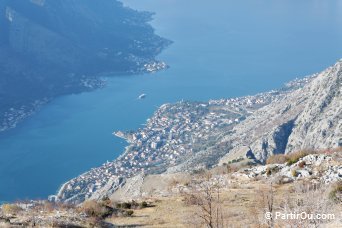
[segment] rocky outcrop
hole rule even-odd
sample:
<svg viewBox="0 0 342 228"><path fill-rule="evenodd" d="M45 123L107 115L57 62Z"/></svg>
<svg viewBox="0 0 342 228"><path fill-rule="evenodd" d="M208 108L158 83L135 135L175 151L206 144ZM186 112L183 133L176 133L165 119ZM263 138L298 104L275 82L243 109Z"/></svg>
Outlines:
<svg viewBox="0 0 342 228"><path fill-rule="evenodd" d="M119 197L116 197L116 201L123 201L127 199L129 200L134 199L141 197L142 193L142 186L144 182L145 175L142 173L130 178L128 178L125 184L125 185L118 189L115 193L117 195L119 195ZM112 198L113 198L114 191L113 194L109 196Z"/></svg>
<svg viewBox="0 0 342 228"><path fill-rule="evenodd" d="M118 177L120 178L114 178L109 180L106 185L94 192L89 199L90 200L100 200L107 197L111 196L113 193L126 184L126 179L122 177Z"/></svg>
<svg viewBox="0 0 342 228"><path fill-rule="evenodd" d="M283 164L273 164L262 166L258 166L241 170L233 174L234 177L239 178L255 179L260 177L269 179L277 183L286 183L298 180L303 180L310 181L315 183L328 184L334 183L342 180L342 163L340 152L335 152L335 154L328 155L326 154L311 154L299 159L299 161L291 165Z"/></svg>
<svg viewBox="0 0 342 228"><path fill-rule="evenodd" d="M332 148L340 146L339 142L342 138L342 61L336 64L336 65L324 72L308 86L306 95L309 99L306 103L305 107L298 117L295 122L295 126L289 138L286 153L304 148Z"/></svg>
<svg viewBox="0 0 342 228"><path fill-rule="evenodd" d="M281 153L289 153L297 150L309 148L315 149L324 148L334 148L340 146L342 135L342 89L341 85L342 75L342 60L321 73L313 76L311 82L304 86L290 93L282 99L275 101L259 110L235 127L232 134L228 135L223 141L233 141L233 149L222 160L228 160L242 147L248 147L256 159L264 163L268 156ZM241 156L246 156L246 154L238 154Z"/></svg>
<svg viewBox="0 0 342 228"><path fill-rule="evenodd" d="M73 179L69 181L62 185L62 186L56 195L49 196L49 201L60 202L64 202L76 204L80 203L86 200L100 200L111 195L117 190L123 186L124 186L126 182L126 178L122 177L114 176L106 180L103 186L99 185L97 178L93 178L92 180L86 180L82 178L82 180L77 180ZM75 182L77 186L73 189L72 187Z"/></svg>
<svg viewBox="0 0 342 228"><path fill-rule="evenodd" d="M254 155L253 156L259 160L263 161L267 159L270 155L283 153L286 149L288 141L288 139L292 132L294 125L294 120L288 120L290 121L284 123L277 127L269 134L264 137L259 139L254 142L249 146L250 150L250 153ZM255 151L260 151L260 153L255 155Z"/></svg>

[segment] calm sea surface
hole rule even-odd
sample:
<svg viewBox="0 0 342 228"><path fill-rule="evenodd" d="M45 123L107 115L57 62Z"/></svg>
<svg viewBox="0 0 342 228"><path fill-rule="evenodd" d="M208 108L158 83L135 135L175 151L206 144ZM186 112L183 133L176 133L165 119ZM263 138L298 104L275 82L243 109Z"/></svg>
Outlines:
<svg viewBox="0 0 342 228"><path fill-rule="evenodd" d="M149 75L140 75L128 77L117 77L109 79L109 85L104 89L93 92L67 96L56 99L31 118L27 120L17 128L0 137L0 201L30 198L42 198L54 193L63 182L91 168L113 159L123 152L126 142L112 136L112 131L135 129L141 126L160 104L182 100L203 100L232 97L257 93L279 87L285 82L298 77L308 75L322 70L342 57L342 1L298 0L279 1L255 0L236 1L226 0L124 0L125 5L136 9L156 12L155 20L151 22L158 34L174 41L174 44L164 51L158 58L165 61L172 67L168 70ZM143 93L147 94L146 100L138 100L137 97Z"/></svg>

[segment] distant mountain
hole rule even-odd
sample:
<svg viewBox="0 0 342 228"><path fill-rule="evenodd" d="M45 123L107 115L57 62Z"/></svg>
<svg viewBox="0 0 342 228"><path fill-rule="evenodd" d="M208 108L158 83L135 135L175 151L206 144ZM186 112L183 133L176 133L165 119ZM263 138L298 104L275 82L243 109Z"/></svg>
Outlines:
<svg viewBox="0 0 342 228"><path fill-rule="evenodd" d="M18 120L23 118L40 104L58 95L80 92L102 86L98 79L99 74L108 72L119 73L129 73L145 71L146 64L155 62L155 56L160 53L163 48L170 42L154 34L154 29L147 23L152 19L152 14L148 12L138 12L123 6L123 4L115 0L103 0L99 1L87 0L0 0L0 132L14 126Z"/></svg>

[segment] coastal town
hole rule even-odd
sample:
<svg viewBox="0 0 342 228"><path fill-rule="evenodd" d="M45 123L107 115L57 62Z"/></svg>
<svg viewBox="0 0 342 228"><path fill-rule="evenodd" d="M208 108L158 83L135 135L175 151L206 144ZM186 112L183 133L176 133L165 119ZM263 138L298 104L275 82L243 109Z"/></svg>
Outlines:
<svg viewBox="0 0 342 228"><path fill-rule="evenodd" d="M30 116L34 114L41 106L49 102L49 100L50 99L46 98L41 100L36 100L33 102L27 105L21 105L23 106L17 108L13 107L8 110L8 111L4 112L2 116L0 116L0 133L10 129L12 129L16 127L18 123Z"/></svg>
<svg viewBox="0 0 342 228"><path fill-rule="evenodd" d="M165 62L161 61L152 61L154 62L144 64L144 70L149 73L152 73L157 72L161 70L167 69L168 67L168 66Z"/></svg>
<svg viewBox="0 0 342 228"><path fill-rule="evenodd" d="M0 117L0 133L16 127L19 123L37 112L43 106L50 102L53 98L47 97L39 100L34 100L33 102L22 105L18 107L12 107L8 110L2 113ZM94 78L90 78L82 76L78 85L81 89L87 91L91 91L99 88L103 88L106 84L106 80Z"/></svg>
<svg viewBox="0 0 342 228"><path fill-rule="evenodd" d="M69 199L73 201L77 200L81 201L90 197L98 190L104 187L110 180L114 180L120 177L128 178L136 175L140 173L159 173L164 171L169 167L175 166L183 159L205 149L211 142L216 140L228 132L237 124L242 121L256 110L270 103L280 99L295 88L303 86L312 79L308 77L293 82L280 90L276 90L251 96L236 98L213 100L206 102L195 102L181 101L174 104L165 104L159 107L152 117L146 121L146 126L135 131L123 132L120 131L112 133L116 136L125 139L129 144L123 154L115 160L111 162L107 162L101 166L79 176L64 184L54 199L64 201Z"/></svg>

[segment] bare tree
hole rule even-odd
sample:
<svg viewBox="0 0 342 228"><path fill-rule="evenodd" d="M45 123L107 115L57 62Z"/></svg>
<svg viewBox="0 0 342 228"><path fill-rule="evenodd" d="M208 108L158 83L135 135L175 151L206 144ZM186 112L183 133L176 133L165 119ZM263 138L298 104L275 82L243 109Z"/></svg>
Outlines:
<svg viewBox="0 0 342 228"><path fill-rule="evenodd" d="M261 195L262 199L261 200L263 211L263 217L266 219L264 220L267 225L267 227L272 228L274 227L274 198L275 194L274 191L273 184L271 181L268 189L262 189L261 191Z"/></svg>
<svg viewBox="0 0 342 228"><path fill-rule="evenodd" d="M208 183L204 183L200 185L200 190L201 191L196 194L197 198L197 205L201 208L201 212L197 214L204 222L207 226L208 227L213 228L214 224L213 220L214 214L213 207L214 209L214 201L213 190L212 186Z"/></svg>
<svg viewBox="0 0 342 228"><path fill-rule="evenodd" d="M187 203L197 206L198 210L195 212L195 216L200 219L202 224L207 227L212 228L224 228L224 219L222 207L223 202L222 201L221 193L222 185L219 181L212 179L208 176L203 179L198 180L191 183L190 188L190 192L186 195L186 199Z"/></svg>
<svg viewBox="0 0 342 228"><path fill-rule="evenodd" d="M333 214L333 204L329 200L327 196L326 189L317 184L301 182L294 185L294 197L288 197L283 201L282 206L282 210L286 213L305 213L308 215L313 215L309 220L308 218L304 219L300 218L296 219L286 220L287 224L293 227L320 227L324 223L329 222L329 221L315 218L315 215L320 214Z"/></svg>

